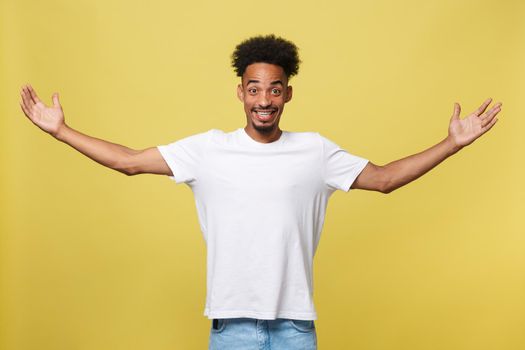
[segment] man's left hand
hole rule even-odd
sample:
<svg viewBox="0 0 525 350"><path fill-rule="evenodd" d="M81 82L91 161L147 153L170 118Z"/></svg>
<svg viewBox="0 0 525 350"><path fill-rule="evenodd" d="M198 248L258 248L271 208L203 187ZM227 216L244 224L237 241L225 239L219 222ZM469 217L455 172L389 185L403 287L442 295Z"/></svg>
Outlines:
<svg viewBox="0 0 525 350"><path fill-rule="evenodd" d="M459 104L455 103L454 108L454 112L450 120L448 133L448 137L458 148L462 148L470 144L486 132L491 129L498 119L494 117L500 112L502 103L500 101L487 111L486 110L493 99L489 98L475 111L465 118L461 120L459 117L461 109Z"/></svg>

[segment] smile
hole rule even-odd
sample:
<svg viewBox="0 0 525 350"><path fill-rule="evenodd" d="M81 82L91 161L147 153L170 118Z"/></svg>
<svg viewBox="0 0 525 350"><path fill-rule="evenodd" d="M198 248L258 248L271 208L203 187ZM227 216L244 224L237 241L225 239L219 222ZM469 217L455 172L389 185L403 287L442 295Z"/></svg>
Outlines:
<svg viewBox="0 0 525 350"><path fill-rule="evenodd" d="M272 118L276 111L277 110L255 110L255 115L258 120L264 121L268 121Z"/></svg>

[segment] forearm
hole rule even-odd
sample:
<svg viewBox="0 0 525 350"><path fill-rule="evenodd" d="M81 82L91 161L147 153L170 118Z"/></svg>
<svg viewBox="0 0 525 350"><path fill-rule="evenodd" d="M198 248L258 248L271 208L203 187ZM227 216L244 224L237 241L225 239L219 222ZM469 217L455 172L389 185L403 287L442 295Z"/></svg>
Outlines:
<svg viewBox="0 0 525 350"><path fill-rule="evenodd" d="M421 152L384 165L383 168L385 169L388 182L387 188L384 191L388 193L415 180L426 173L439 164L445 159L459 151L462 147L455 145L451 138L447 137L442 141L426 150Z"/></svg>
<svg viewBox="0 0 525 350"><path fill-rule="evenodd" d="M130 155L140 152L124 146L86 135L64 124L54 136L58 140L64 142L83 154L100 164L123 173L127 175L127 170L125 166L127 157Z"/></svg>

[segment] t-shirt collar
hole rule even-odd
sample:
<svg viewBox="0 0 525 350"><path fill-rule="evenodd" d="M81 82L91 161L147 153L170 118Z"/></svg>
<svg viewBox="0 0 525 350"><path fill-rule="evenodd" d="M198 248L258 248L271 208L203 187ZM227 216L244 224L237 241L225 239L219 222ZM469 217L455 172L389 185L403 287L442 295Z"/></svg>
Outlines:
<svg viewBox="0 0 525 350"><path fill-rule="evenodd" d="M239 138L242 143L248 146L261 149L274 149L280 147L286 138L287 132L283 130L279 138L275 141L268 143L264 143L256 141L252 137L248 135L244 128L240 128L236 130L239 135Z"/></svg>

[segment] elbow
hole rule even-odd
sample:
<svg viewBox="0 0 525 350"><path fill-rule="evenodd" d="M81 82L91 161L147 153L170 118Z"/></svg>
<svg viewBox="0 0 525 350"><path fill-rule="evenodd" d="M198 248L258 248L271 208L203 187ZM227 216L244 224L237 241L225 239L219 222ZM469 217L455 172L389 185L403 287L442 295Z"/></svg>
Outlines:
<svg viewBox="0 0 525 350"><path fill-rule="evenodd" d="M391 193L404 185L405 183L398 181L394 181L391 179L389 180L384 182L382 187L381 190L382 193L387 194Z"/></svg>
<svg viewBox="0 0 525 350"><path fill-rule="evenodd" d="M388 194L392 192L397 188L394 183L392 178L388 175L388 172L384 171L380 182L379 191L380 192L384 194Z"/></svg>
<svg viewBox="0 0 525 350"><path fill-rule="evenodd" d="M139 173L134 172L127 170L129 171L121 171L124 175L129 176L137 175Z"/></svg>
<svg viewBox="0 0 525 350"><path fill-rule="evenodd" d="M126 167L126 168L118 170L127 176L132 176L137 175L141 173L136 167Z"/></svg>
<svg viewBox="0 0 525 350"><path fill-rule="evenodd" d="M116 163L112 168L113 169L127 176L131 176L136 175L140 173L136 166L133 166L131 159L127 156L126 159L124 159Z"/></svg>
<svg viewBox="0 0 525 350"><path fill-rule="evenodd" d="M382 183L377 190L379 192L383 194L388 194L392 192L393 190L389 185L388 183Z"/></svg>
<svg viewBox="0 0 525 350"><path fill-rule="evenodd" d="M392 175L391 176L392 171L386 166L380 166L370 163L364 168L362 173L358 176L350 188L364 189L365 190L376 191L385 194L391 193L393 191L398 187Z"/></svg>
<svg viewBox="0 0 525 350"><path fill-rule="evenodd" d="M132 176L137 174L138 173L134 170L130 168L114 167L113 169L127 176Z"/></svg>
<svg viewBox="0 0 525 350"><path fill-rule="evenodd" d="M394 191L396 188L389 186L386 185L380 189L380 192L384 194L388 194Z"/></svg>

